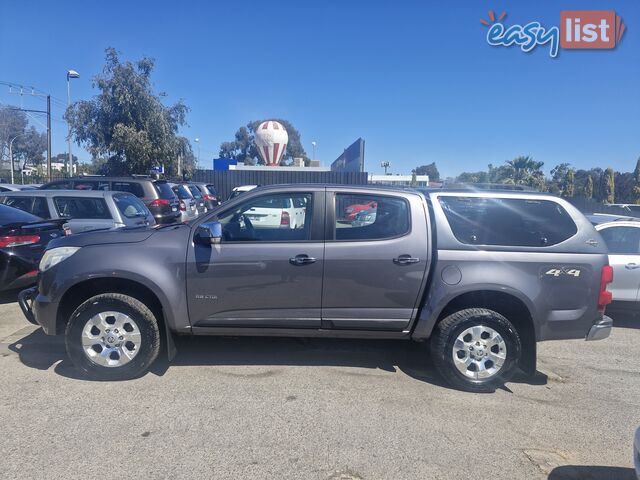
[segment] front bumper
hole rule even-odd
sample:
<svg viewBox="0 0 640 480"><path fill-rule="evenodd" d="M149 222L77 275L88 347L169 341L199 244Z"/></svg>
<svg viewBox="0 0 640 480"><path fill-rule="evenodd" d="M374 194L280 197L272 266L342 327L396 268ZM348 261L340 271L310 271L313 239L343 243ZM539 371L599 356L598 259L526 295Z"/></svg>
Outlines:
<svg viewBox="0 0 640 480"><path fill-rule="evenodd" d="M604 314L603 318L593 325L590 329L586 337L587 342L588 341L602 340L609 337L613 326L613 320Z"/></svg>
<svg viewBox="0 0 640 480"><path fill-rule="evenodd" d="M21 291L18 296L18 302L21 309L27 320L32 324L41 326L46 335L55 335L59 333L57 330L57 305L52 302L46 297L39 293L37 287L34 287Z"/></svg>

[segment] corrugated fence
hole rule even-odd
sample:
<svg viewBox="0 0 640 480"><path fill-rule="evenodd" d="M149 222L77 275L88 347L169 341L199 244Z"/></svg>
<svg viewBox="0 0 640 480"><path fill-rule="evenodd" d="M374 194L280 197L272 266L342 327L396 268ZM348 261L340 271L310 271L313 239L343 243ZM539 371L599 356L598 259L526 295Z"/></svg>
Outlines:
<svg viewBox="0 0 640 480"><path fill-rule="evenodd" d="M192 180L198 182L205 182L214 185L220 197L225 200L235 187L245 185L295 184L300 183L348 184L355 185L366 185L368 181L367 172L347 172L287 171L285 167L272 170L230 170L226 171L200 170L196 171Z"/></svg>

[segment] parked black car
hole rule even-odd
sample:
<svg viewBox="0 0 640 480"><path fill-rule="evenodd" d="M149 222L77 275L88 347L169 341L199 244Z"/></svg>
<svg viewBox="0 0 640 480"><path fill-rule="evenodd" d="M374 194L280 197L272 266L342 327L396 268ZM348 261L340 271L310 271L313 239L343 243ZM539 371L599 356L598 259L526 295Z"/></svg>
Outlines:
<svg viewBox="0 0 640 480"><path fill-rule="evenodd" d="M179 223L181 219L180 205L179 200L167 182L163 180L156 180L150 177L139 176L127 177L108 177L95 175L97 176L85 176L56 181L42 185L40 189L48 190L55 189L98 190L109 190L127 192L131 193L142 200L154 216L156 223L161 224Z"/></svg>
<svg viewBox="0 0 640 480"><path fill-rule="evenodd" d="M206 183L200 182L189 182L190 185L193 185L199 189L204 199L207 210L210 210L220 205L221 203L219 196L214 186L214 185Z"/></svg>
<svg viewBox="0 0 640 480"><path fill-rule="evenodd" d="M63 226L66 220L45 220L24 211L0 204L0 291L23 287L33 284L37 281L38 266L47 245L51 239L62 237L66 234Z"/></svg>

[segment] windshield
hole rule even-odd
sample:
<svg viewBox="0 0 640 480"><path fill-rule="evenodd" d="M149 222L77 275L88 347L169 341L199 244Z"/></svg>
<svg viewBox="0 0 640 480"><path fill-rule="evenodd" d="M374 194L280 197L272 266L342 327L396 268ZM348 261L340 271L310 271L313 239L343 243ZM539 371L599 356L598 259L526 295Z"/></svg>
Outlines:
<svg viewBox="0 0 640 480"><path fill-rule="evenodd" d="M170 185L166 182L161 182L159 181L154 183L154 185L161 199L165 199L172 200L176 198L176 196L173 191Z"/></svg>
<svg viewBox="0 0 640 480"><path fill-rule="evenodd" d="M193 198L193 197L187 188L183 185L174 185L172 188L175 194L177 195L180 200L184 200Z"/></svg>
<svg viewBox="0 0 640 480"><path fill-rule="evenodd" d="M194 185L188 185L188 188L189 190L192 194L194 198L201 199L203 198L201 193L199 189Z"/></svg>

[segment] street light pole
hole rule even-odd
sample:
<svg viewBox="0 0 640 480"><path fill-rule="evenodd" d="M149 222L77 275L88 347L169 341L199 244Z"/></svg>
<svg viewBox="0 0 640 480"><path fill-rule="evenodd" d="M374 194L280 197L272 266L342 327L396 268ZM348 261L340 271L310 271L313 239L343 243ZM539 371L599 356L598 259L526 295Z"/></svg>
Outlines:
<svg viewBox="0 0 640 480"><path fill-rule="evenodd" d="M195 138L194 141L197 143L198 147L198 151L197 162L196 169L199 169L200 157L200 146L199 142L200 140L199 138Z"/></svg>
<svg viewBox="0 0 640 480"><path fill-rule="evenodd" d="M68 126L68 160L69 176L72 177L73 175L73 163L71 145L71 126L69 122L67 122ZM79 78L80 76L78 72L74 70L67 70L67 95L68 99L67 110L68 111L70 104L70 78Z"/></svg>
<svg viewBox="0 0 640 480"><path fill-rule="evenodd" d="M313 153L313 160L316 160L316 147L317 143L314 141L312 141Z"/></svg>
<svg viewBox="0 0 640 480"><path fill-rule="evenodd" d="M11 184L14 184L14 164L12 146L14 141L18 138L27 135L25 134L19 134L12 138L9 143L9 155L11 174Z"/></svg>

